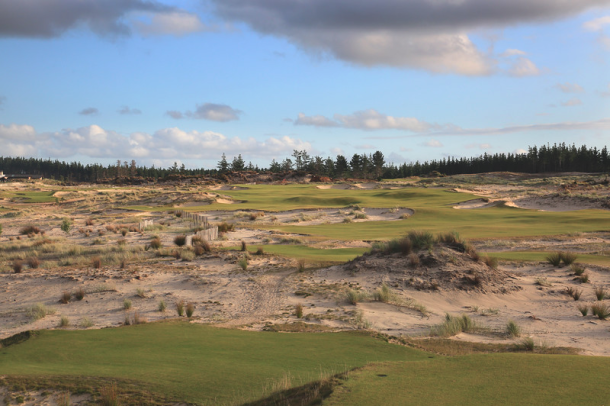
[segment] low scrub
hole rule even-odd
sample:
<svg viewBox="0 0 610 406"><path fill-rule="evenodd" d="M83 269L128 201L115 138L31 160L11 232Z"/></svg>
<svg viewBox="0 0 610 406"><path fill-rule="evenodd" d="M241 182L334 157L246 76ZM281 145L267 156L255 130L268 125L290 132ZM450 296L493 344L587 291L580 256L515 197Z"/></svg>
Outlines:
<svg viewBox="0 0 610 406"><path fill-rule="evenodd" d="M582 274L576 278L581 283L588 283L589 281L589 275L585 273Z"/></svg>
<svg viewBox="0 0 610 406"><path fill-rule="evenodd" d="M602 301L603 300L607 297L607 293L606 289L600 286L599 286L595 288L595 295L598 301Z"/></svg>
<svg viewBox="0 0 610 406"><path fill-rule="evenodd" d="M181 247L185 245L186 243L186 235L179 235L174 238L174 244L179 247Z"/></svg>
<svg viewBox="0 0 610 406"><path fill-rule="evenodd" d="M47 315L51 315L55 314L55 309L49 308L44 305L45 304L40 303L36 303L36 304L26 309L26 315L34 321L39 320L47 316Z"/></svg>
<svg viewBox="0 0 610 406"><path fill-rule="evenodd" d="M387 284L383 283L380 288L379 288L375 291L373 295L373 299L380 302L387 303L393 300L395 295L387 285Z"/></svg>
<svg viewBox="0 0 610 406"><path fill-rule="evenodd" d="M432 249L435 243L435 239L432 233L425 231L410 231L407 236L411 242L414 251L418 251L422 249Z"/></svg>
<svg viewBox="0 0 610 406"><path fill-rule="evenodd" d="M507 334L511 337L520 337L521 333L521 329L518 325L517 323L512 320L509 320L507 324L506 329Z"/></svg>
<svg viewBox="0 0 610 406"><path fill-rule="evenodd" d="M601 302L598 302L591 305L591 311L593 315L598 317L601 320L605 320L609 318L610 316L610 309L605 303Z"/></svg>
<svg viewBox="0 0 610 406"><path fill-rule="evenodd" d="M300 303L295 306L295 314L297 318L302 318L303 316L303 307Z"/></svg>
<svg viewBox="0 0 610 406"><path fill-rule="evenodd" d="M355 305L358 303L368 299L368 295L367 292L359 290L353 289L348 289L345 294L345 300L349 303L353 305Z"/></svg>
<svg viewBox="0 0 610 406"><path fill-rule="evenodd" d="M562 256L560 252L550 253L546 258L547 262L556 267L557 267L561 264L562 258Z"/></svg>
<svg viewBox="0 0 610 406"><path fill-rule="evenodd" d="M580 276L585 273L586 269L585 268L581 266L576 264L572 264L570 268L573 273L577 276Z"/></svg>
<svg viewBox="0 0 610 406"><path fill-rule="evenodd" d="M27 235L38 234L41 232L40 228L37 227L32 225L27 225L29 226L22 227L19 231L20 234L23 235Z"/></svg>
<svg viewBox="0 0 610 406"><path fill-rule="evenodd" d="M71 300L71 293L67 291L64 291L59 301L64 304L66 304L70 302Z"/></svg>
<svg viewBox="0 0 610 406"><path fill-rule="evenodd" d="M577 257L577 255L571 252L562 252L560 254L562 262L566 265L570 265L574 263L576 261Z"/></svg>
<svg viewBox="0 0 610 406"><path fill-rule="evenodd" d="M475 332L481 330L481 327L469 316L465 314L458 317L447 314L446 313L444 322L441 324L432 328L430 335L442 337L448 337L456 335L463 332Z"/></svg>
<svg viewBox="0 0 610 406"><path fill-rule="evenodd" d="M221 233L231 232L234 231L235 227L235 225L231 223L223 222L219 224L218 225L218 231Z"/></svg>
<svg viewBox="0 0 610 406"><path fill-rule="evenodd" d="M28 266L32 269L37 269L40 265L40 260L36 257L31 257L27 259Z"/></svg>
<svg viewBox="0 0 610 406"><path fill-rule="evenodd" d="M176 302L176 310L179 317L180 317L184 316L185 305L184 300L178 300L180 301Z"/></svg>
<svg viewBox="0 0 610 406"><path fill-rule="evenodd" d="M150 243L151 248L155 249L156 250L160 249L162 247L162 243L160 239L160 238L156 237L158 238L153 238Z"/></svg>
<svg viewBox="0 0 610 406"><path fill-rule="evenodd" d="M585 304L582 304L577 306L578 309L582 315L583 316L588 316L589 306Z"/></svg>
<svg viewBox="0 0 610 406"><path fill-rule="evenodd" d="M570 296L576 301L578 301L580 298L583 292L582 289L577 289L572 287L568 287L566 290L566 293Z"/></svg>
<svg viewBox="0 0 610 406"><path fill-rule="evenodd" d="M498 265L498 259L494 257L484 256L486 257L481 257L482 261L489 267L493 269L497 269Z"/></svg>

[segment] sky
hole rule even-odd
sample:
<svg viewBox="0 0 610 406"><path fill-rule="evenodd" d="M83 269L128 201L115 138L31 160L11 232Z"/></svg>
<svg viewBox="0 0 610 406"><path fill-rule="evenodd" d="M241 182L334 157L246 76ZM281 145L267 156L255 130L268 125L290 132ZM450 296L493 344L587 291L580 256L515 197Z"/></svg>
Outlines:
<svg viewBox="0 0 610 406"><path fill-rule="evenodd" d="M21 156L106 164L133 159L141 165L168 167L175 162L191 168L214 168L224 152L230 161L236 154L262 167L290 156L294 150L307 150L310 155L331 156L383 152L386 161L396 163L525 151L530 146L563 142L602 148L610 139L610 0L87 0L0 0L0 156Z"/></svg>

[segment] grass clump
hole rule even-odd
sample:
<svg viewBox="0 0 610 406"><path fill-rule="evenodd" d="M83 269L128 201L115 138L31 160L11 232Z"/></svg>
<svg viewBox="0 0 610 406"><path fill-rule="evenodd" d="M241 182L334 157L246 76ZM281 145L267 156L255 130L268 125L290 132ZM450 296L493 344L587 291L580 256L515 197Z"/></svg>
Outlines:
<svg viewBox="0 0 610 406"><path fill-rule="evenodd" d="M582 315L583 316L588 316L589 306L585 304L581 304L577 306L578 309Z"/></svg>
<svg viewBox="0 0 610 406"><path fill-rule="evenodd" d="M119 406L120 404L118 393L118 389L117 384L114 382L110 384L105 386L100 389L100 404L103 406Z"/></svg>
<svg viewBox="0 0 610 406"><path fill-rule="evenodd" d="M59 327L63 327L61 328L67 327L70 325L70 321L68 317L62 315L60 319Z"/></svg>
<svg viewBox="0 0 610 406"><path fill-rule="evenodd" d="M432 233L425 231L410 231L407 236L411 242L413 250L417 251L423 249L431 249L434 245L435 239Z"/></svg>
<svg viewBox="0 0 610 406"><path fill-rule="evenodd" d="M40 233L40 229L38 227L30 225L29 225L20 229L20 234L23 235L39 234Z"/></svg>
<svg viewBox="0 0 610 406"><path fill-rule="evenodd" d="M356 213L355 215L355 219L368 219L368 215L364 213Z"/></svg>
<svg viewBox="0 0 610 406"><path fill-rule="evenodd" d="M602 301L603 300L607 297L607 293L606 289L600 286L599 286L595 288L595 295L598 301Z"/></svg>
<svg viewBox="0 0 610 406"><path fill-rule="evenodd" d="M67 291L64 291L61 296L59 301L64 304L66 304L70 302L71 300L71 293Z"/></svg>
<svg viewBox="0 0 610 406"><path fill-rule="evenodd" d="M181 260L184 261L191 261L195 259L196 257L196 253L193 251L187 250L181 252Z"/></svg>
<svg viewBox="0 0 610 406"><path fill-rule="evenodd" d="M246 271L248 267L248 260L246 256L244 256L238 260L238 264L242 269L242 270Z"/></svg>
<svg viewBox="0 0 610 406"><path fill-rule="evenodd" d="M365 300L369 297L367 293L360 290L352 289L348 289L345 295L345 300L349 303L353 305L357 305L356 304Z"/></svg>
<svg viewBox="0 0 610 406"><path fill-rule="evenodd" d="M78 289L77 289L75 293L74 294L75 298L79 301L83 299L84 298L86 293L84 289L82 287Z"/></svg>
<svg viewBox="0 0 610 406"><path fill-rule="evenodd" d="M576 301L578 301L580 298L583 292L581 289L577 289L572 287L568 287L566 290L566 293L570 296Z"/></svg>
<svg viewBox="0 0 610 406"><path fill-rule="evenodd" d="M51 308L46 307L43 303L37 303L25 310L28 317L35 321L39 320L49 315L55 314L55 310Z"/></svg>
<svg viewBox="0 0 610 406"><path fill-rule="evenodd" d="M577 257L577 255L571 252L562 252L560 254L562 262L566 265L570 265L574 263L576 261Z"/></svg>
<svg viewBox="0 0 610 406"><path fill-rule="evenodd" d="M27 259L28 266L32 269L37 269L40 265L40 260L36 257L31 257Z"/></svg>
<svg viewBox="0 0 610 406"><path fill-rule="evenodd" d="M241 243L241 250L242 252L246 252L247 250L247 246L246 242L242 240Z"/></svg>
<svg viewBox="0 0 610 406"><path fill-rule="evenodd" d="M189 318L191 318L193 315L195 308L195 307L193 303L189 302L186 307L186 316Z"/></svg>
<svg viewBox="0 0 610 406"><path fill-rule="evenodd" d="M375 301L386 303L390 302L393 299L394 295L390 288L386 285L388 284L383 283L380 288L379 288L374 292L373 297Z"/></svg>
<svg viewBox="0 0 610 406"><path fill-rule="evenodd" d="M101 258L97 257L94 257L92 260L92 264L93 268L98 269L100 269L102 265L102 263Z"/></svg>
<svg viewBox="0 0 610 406"><path fill-rule="evenodd" d="M570 268L573 273L577 276L581 276L585 271L586 270L585 268L581 266L576 264L572 264Z"/></svg>
<svg viewBox="0 0 610 406"><path fill-rule="evenodd" d="M535 348L535 343L532 337L524 337L520 342L520 343L515 345L515 348L519 350L528 351L533 352Z"/></svg>
<svg viewBox="0 0 610 406"><path fill-rule="evenodd" d="M493 269L497 269L498 265L498 259L494 257L484 256L485 257L481 257L482 261L489 267Z"/></svg>
<svg viewBox="0 0 610 406"><path fill-rule="evenodd" d="M602 302L598 302L591 305L591 311L593 315L598 317L601 320L606 320L609 316L610 318L610 309L606 304Z"/></svg>
<svg viewBox="0 0 610 406"><path fill-rule="evenodd" d="M444 322L441 324L432 328L430 335L442 337L448 337L456 335L462 332L475 332L481 329L475 321L469 316L465 314L458 317L446 313Z"/></svg>
<svg viewBox="0 0 610 406"><path fill-rule="evenodd" d="M22 272L23 264L23 262L19 259L17 259L13 261L12 268L15 274Z"/></svg>
<svg viewBox="0 0 610 406"><path fill-rule="evenodd" d="M88 328L93 326L94 324L92 320L88 317L85 317L81 320L80 325L83 328Z"/></svg>
<svg viewBox="0 0 610 406"><path fill-rule="evenodd" d="M124 299L123 304L123 308L124 310L128 310L132 308L132 301L129 299Z"/></svg>
<svg viewBox="0 0 610 406"><path fill-rule="evenodd" d="M163 313L166 311L167 305L166 307L166 302L164 300L160 300L158 304L158 311Z"/></svg>
<svg viewBox="0 0 610 406"><path fill-rule="evenodd" d="M153 238L150 243L151 248L152 248L156 250L161 248L162 247L162 243L160 239L161 238L155 237L157 238Z"/></svg>
<svg viewBox="0 0 610 406"><path fill-rule="evenodd" d="M219 233L223 233L230 232L234 231L235 227L235 225L231 223L223 222L218 225L218 229Z"/></svg>
<svg viewBox="0 0 610 406"><path fill-rule="evenodd" d="M300 303L295 306L295 313L296 317L300 319L301 318L303 317L303 307Z"/></svg>
<svg viewBox="0 0 610 406"><path fill-rule="evenodd" d="M306 263L305 259L299 259L297 262L297 268L298 272L302 272L304 271L306 267Z"/></svg>
<svg viewBox="0 0 610 406"><path fill-rule="evenodd" d="M72 227L72 223L70 219L69 218L64 218L63 221L62 219L61 230L65 232L67 234L69 233Z"/></svg>
<svg viewBox="0 0 610 406"><path fill-rule="evenodd" d="M520 337L521 333L521 329L517 323L512 320L509 320L506 326L506 330L507 334L511 337Z"/></svg>
<svg viewBox="0 0 610 406"><path fill-rule="evenodd" d="M561 264L562 258L562 254L559 252L549 254L546 258L547 262L556 267L557 267Z"/></svg>
<svg viewBox="0 0 610 406"><path fill-rule="evenodd" d="M576 278L581 283L588 283L589 281L589 275L585 273L582 274Z"/></svg>
<svg viewBox="0 0 610 406"><path fill-rule="evenodd" d="M174 244L179 247L181 247L185 245L186 243L186 235L179 235L174 238Z"/></svg>
<svg viewBox="0 0 610 406"><path fill-rule="evenodd" d="M176 302L176 310L179 317L181 317L184 315L185 305L184 300L179 300L181 301Z"/></svg>

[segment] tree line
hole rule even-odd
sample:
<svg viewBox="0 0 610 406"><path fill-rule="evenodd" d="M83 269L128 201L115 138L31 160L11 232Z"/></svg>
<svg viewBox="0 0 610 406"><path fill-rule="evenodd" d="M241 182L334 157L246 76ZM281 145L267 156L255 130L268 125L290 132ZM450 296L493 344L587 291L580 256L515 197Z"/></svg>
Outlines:
<svg viewBox="0 0 610 406"><path fill-rule="evenodd" d="M245 171L278 173L294 171L330 178L388 179L435 174L453 175L503 171L533 173L556 172L610 172L610 159L606 145L601 149L563 144L546 145L529 147L526 153L507 153L485 154L475 157L449 157L438 160L397 164L386 162L384 155L380 151L370 154L354 154L351 158L343 155L333 157L310 156L306 150L294 150L292 155L280 161L272 160L268 167L261 168L245 161L240 154L229 161L224 153L214 169L190 169L176 163L167 168L139 166L134 159L130 162L118 160L115 164L104 165L98 164L83 164L79 162L66 162L57 160L17 157L0 157L0 169L7 174L30 174L63 181L88 182L103 182L118 178L143 178L151 180L164 180L174 175L195 176L217 176L232 172L241 172Z"/></svg>

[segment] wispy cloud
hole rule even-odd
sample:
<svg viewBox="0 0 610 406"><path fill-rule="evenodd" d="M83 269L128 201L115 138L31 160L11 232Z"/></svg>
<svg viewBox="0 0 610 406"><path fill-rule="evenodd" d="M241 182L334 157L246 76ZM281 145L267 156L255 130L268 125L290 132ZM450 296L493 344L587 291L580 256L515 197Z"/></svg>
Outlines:
<svg viewBox="0 0 610 406"><path fill-rule="evenodd" d="M138 115L142 114L141 110L134 108L132 109L127 106L123 106L118 110L117 111L119 114L124 115Z"/></svg>
<svg viewBox="0 0 610 406"><path fill-rule="evenodd" d="M565 102L562 102L561 105L565 107L571 107L581 105L584 103L578 98L573 98Z"/></svg>
<svg viewBox="0 0 610 406"><path fill-rule="evenodd" d="M565 83L557 83L554 87L565 93L583 93L584 91L583 87L576 83L571 83L567 82Z"/></svg>
<svg viewBox="0 0 610 406"><path fill-rule="evenodd" d="M332 119L326 117L321 115L307 116L300 112L294 124L321 127L338 127L363 130L369 131L376 130L386 130L390 129L417 132L427 131L434 126L426 122L410 117L395 117L380 113L374 109L362 110L349 115L335 114Z"/></svg>
<svg viewBox="0 0 610 406"><path fill-rule="evenodd" d="M432 139L428 141L421 144L419 145L427 147L439 148L444 146L441 142L435 139Z"/></svg>
<svg viewBox="0 0 610 406"><path fill-rule="evenodd" d="M223 122L239 120L239 116L243 114L242 110L235 109L227 105L211 103L205 103L201 105L197 105L196 111L187 111L184 113L173 110L167 111L166 114L175 119L189 118L198 119L203 119L212 121Z"/></svg>

